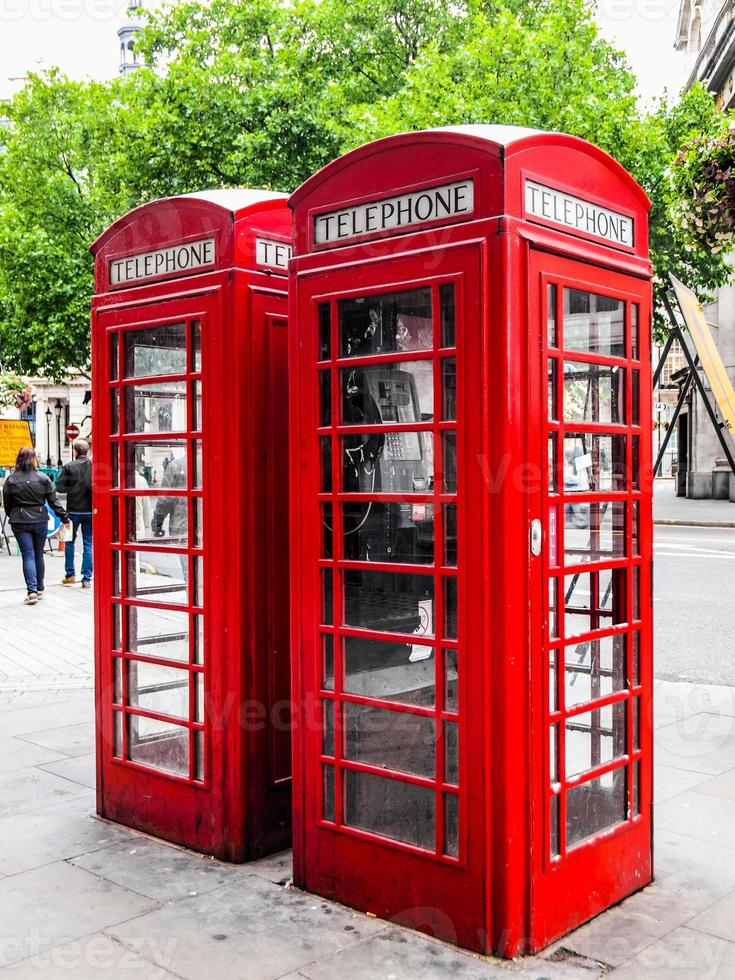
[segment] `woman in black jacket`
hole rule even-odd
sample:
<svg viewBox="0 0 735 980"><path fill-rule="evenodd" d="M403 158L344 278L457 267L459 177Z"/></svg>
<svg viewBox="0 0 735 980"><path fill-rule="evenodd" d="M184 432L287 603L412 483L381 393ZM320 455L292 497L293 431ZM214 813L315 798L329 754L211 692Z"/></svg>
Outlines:
<svg viewBox="0 0 735 980"><path fill-rule="evenodd" d="M52 482L46 475L38 472L35 451L26 446L19 451L14 472L7 478L3 487L3 504L22 556L24 576L28 593L25 603L30 605L35 604L43 596L45 571L44 552L48 526L48 515L45 505L46 501L64 524L69 523L67 512L59 502Z"/></svg>

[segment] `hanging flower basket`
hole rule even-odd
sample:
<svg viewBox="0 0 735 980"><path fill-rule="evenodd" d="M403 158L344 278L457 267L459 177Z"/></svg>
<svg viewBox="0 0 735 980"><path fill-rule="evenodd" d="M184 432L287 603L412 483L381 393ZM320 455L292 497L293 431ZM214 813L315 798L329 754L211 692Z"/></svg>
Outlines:
<svg viewBox="0 0 735 980"><path fill-rule="evenodd" d="M726 252L733 250L735 234L735 120L719 138L698 138L684 146L671 168L671 178L680 201L675 217L685 233L694 243L708 247L713 253Z"/></svg>

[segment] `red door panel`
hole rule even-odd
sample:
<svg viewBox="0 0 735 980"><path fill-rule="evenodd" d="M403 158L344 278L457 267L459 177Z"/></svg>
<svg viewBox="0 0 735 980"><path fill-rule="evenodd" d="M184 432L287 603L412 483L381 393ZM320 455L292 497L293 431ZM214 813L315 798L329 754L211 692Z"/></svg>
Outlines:
<svg viewBox="0 0 735 980"><path fill-rule="evenodd" d="M595 914L651 881L651 669L650 356L649 345L650 289L648 282L539 252L530 252L530 349L542 351L539 360L532 364L531 451L548 476L534 505L543 529L543 552L531 562L531 591L544 597L532 614L532 655L534 752L542 764L535 767L533 844L532 945L538 949L581 922Z"/></svg>

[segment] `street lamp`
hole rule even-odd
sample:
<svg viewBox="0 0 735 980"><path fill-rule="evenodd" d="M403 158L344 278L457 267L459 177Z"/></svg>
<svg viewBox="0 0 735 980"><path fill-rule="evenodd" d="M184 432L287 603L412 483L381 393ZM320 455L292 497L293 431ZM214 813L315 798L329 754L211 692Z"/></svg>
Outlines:
<svg viewBox="0 0 735 980"><path fill-rule="evenodd" d="M61 457L61 402L57 399L55 407L57 438L57 454L58 452L57 466L61 467L63 464Z"/></svg>
<svg viewBox="0 0 735 980"><path fill-rule="evenodd" d="M46 466L50 468L52 464L50 450L50 432L51 410L49 405L45 413L46 418L47 436L47 451Z"/></svg>

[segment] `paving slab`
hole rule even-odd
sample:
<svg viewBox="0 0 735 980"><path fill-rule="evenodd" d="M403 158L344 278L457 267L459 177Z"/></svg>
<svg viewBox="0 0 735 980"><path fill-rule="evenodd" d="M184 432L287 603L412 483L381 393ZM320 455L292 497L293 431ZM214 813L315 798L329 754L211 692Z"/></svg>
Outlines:
<svg viewBox="0 0 735 980"><path fill-rule="evenodd" d="M225 886L194 898L186 899L105 931L127 945L137 940L136 951L188 980L214 976L229 977L247 976L248 980L263 980L280 977L322 957L340 951L386 926L383 922L317 899L293 889L284 889L253 875L244 883ZM163 964L155 950L164 947L169 940L176 942L169 962Z"/></svg>
<svg viewBox="0 0 735 980"><path fill-rule="evenodd" d="M64 701L37 705L33 707L21 707L12 710L0 712L0 736L22 736L51 730L63 726L69 726L71 719L76 723L87 721L94 725L94 700L91 692L87 692L84 698L75 698L72 705Z"/></svg>
<svg viewBox="0 0 735 980"><path fill-rule="evenodd" d="M697 916L688 923L689 927L719 938L735 943L735 890L707 908L704 912Z"/></svg>
<svg viewBox="0 0 735 980"><path fill-rule="evenodd" d="M658 829L665 829L679 833L686 837L723 845L730 848L735 848L735 816L732 801L718 797L707 795L691 790L680 794L656 807L656 825Z"/></svg>
<svg viewBox="0 0 735 980"><path fill-rule="evenodd" d="M735 944L719 939L682 926L639 952L619 970L614 971L615 980L731 980L735 975Z"/></svg>
<svg viewBox="0 0 735 980"><path fill-rule="evenodd" d="M70 756L86 755L95 752L95 733L94 724L90 722L85 722L80 724L68 725L46 730L39 731L18 736L33 744Z"/></svg>
<svg viewBox="0 0 735 980"><path fill-rule="evenodd" d="M175 976L159 966L147 961L113 939L101 933L96 933L91 936L53 947L33 957L0 969L0 977L16 979L43 976L43 980L96 980L100 977L118 980L129 977L133 980L166 980Z"/></svg>
<svg viewBox="0 0 735 980"><path fill-rule="evenodd" d="M654 802L658 804L677 795L682 792L705 784L709 777L700 772L691 772L687 770L661 765L654 765Z"/></svg>
<svg viewBox="0 0 735 980"><path fill-rule="evenodd" d="M717 775L735 767L735 717L707 712L701 712L656 730L654 741L654 750L656 763L676 768L713 775Z"/></svg>
<svg viewBox="0 0 735 980"><path fill-rule="evenodd" d="M733 769L699 783L696 787L697 792L708 795L716 796L735 801L735 767ZM735 821L735 812L732 817Z"/></svg>
<svg viewBox="0 0 735 980"><path fill-rule="evenodd" d="M732 715L735 711L735 688L720 685L669 681L657 679L654 683L654 696L653 701L654 727L658 729L703 712Z"/></svg>
<svg viewBox="0 0 735 980"><path fill-rule="evenodd" d="M0 818L22 814L68 799L88 794L87 788L53 774L33 767L0 774Z"/></svg>
<svg viewBox="0 0 735 980"><path fill-rule="evenodd" d="M694 916L735 889L735 849L716 843L700 841L660 828L656 831L654 843L654 869L658 887L662 893L686 897L688 908Z"/></svg>
<svg viewBox="0 0 735 980"><path fill-rule="evenodd" d="M96 786L96 758L94 752L89 754L70 758L63 758L59 761L38 766L43 770L80 784L94 790Z"/></svg>
<svg viewBox="0 0 735 980"><path fill-rule="evenodd" d="M126 842L72 859L71 863L105 879L161 902L170 902L210 891L232 881L248 888L247 866L228 864L143 837L134 837Z"/></svg>
<svg viewBox="0 0 735 980"><path fill-rule="evenodd" d="M0 900L3 940L0 944L0 967L34 956L55 945L66 943L143 914L155 907L153 900L119 887L63 862L59 862L0 880Z"/></svg>
<svg viewBox="0 0 735 980"><path fill-rule="evenodd" d="M15 737L0 737L0 773L3 773L64 759L63 754Z"/></svg>
<svg viewBox="0 0 735 980"><path fill-rule="evenodd" d="M286 850L249 863L247 867L248 872L264 878L277 884L284 884L292 878L292 850Z"/></svg>
<svg viewBox="0 0 735 980"><path fill-rule="evenodd" d="M137 838L129 829L94 818L95 794L85 789L83 795L64 803L48 806L31 813L10 816L0 819L0 874L15 875L28 870Z"/></svg>

